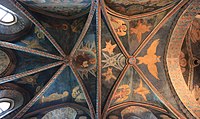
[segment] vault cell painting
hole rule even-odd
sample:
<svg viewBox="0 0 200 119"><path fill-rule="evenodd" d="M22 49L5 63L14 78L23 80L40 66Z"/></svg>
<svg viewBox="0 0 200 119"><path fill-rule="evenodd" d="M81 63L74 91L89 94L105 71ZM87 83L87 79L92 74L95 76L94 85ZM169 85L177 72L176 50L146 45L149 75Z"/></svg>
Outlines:
<svg viewBox="0 0 200 119"><path fill-rule="evenodd" d="M114 11L119 13L122 14L130 16L133 15L145 13L154 11L158 10L162 8L164 9L166 7L175 5L176 3L180 1L181 0L129 0L125 1L121 0L105 0L106 5L110 8L108 9L114 10Z"/></svg>
<svg viewBox="0 0 200 119"><path fill-rule="evenodd" d="M88 13L86 12L90 10L89 9L91 4L91 0L18 0L21 2L25 4L32 9L37 10L35 11L41 12L45 14L53 15L55 14L61 17L66 16L68 17L71 16L83 13Z"/></svg>
<svg viewBox="0 0 200 119"><path fill-rule="evenodd" d="M121 72L125 65L125 57L121 51L119 47L111 34L111 33L108 28L106 22L105 24L105 19L102 19L101 24L102 22L102 24L101 28L105 30L102 31L102 41L101 50L102 58L101 56L102 74L102 82L101 80L102 86L102 105L104 105L110 91L114 84L118 78Z"/></svg>
<svg viewBox="0 0 200 119"><path fill-rule="evenodd" d="M144 107L139 105L132 106L134 105L126 104L126 106L122 107L117 110L114 109L109 112L109 114L108 119L133 119L131 118L140 119L138 118L147 119L145 118L157 119L161 118L162 119L169 119L174 117L170 117L172 116L166 114L166 111L162 110L159 111L159 108L155 109L157 108L151 107L151 110L148 106Z"/></svg>
<svg viewBox="0 0 200 119"><path fill-rule="evenodd" d="M148 15L150 16L134 19L128 19L130 20L124 19L119 19L119 18L109 14L108 16L110 19L110 23L113 25L111 25L115 31L116 31L117 35L121 41L125 48L129 54L133 54L133 53L139 46L142 42L152 31L156 27L169 11L169 9L165 10L167 11L160 12L156 14Z"/></svg>
<svg viewBox="0 0 200 119"><path fill-rule="evenodd" d="M1 16L0 23L0 118L11 119L89 119L156 119L191 119L200 118L200 83L199 79L200 63L199 44L200 40L200 17L199 0L134 0L130 1L114 0L20 0L0 0L0 6L1 14L7 14L12 19L6 23L7 15Z"/></svg>

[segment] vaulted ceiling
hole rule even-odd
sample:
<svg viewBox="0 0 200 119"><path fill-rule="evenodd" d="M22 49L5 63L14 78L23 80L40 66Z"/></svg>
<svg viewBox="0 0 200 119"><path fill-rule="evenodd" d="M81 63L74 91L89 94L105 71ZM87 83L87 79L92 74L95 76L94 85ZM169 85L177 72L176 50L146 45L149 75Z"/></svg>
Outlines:
<svg viewBox="0 0 200 119"><path fill-rule="evenodd" d="M191 119L200 117L200 31L200 0L102 0L98 1L90 0L0 0L0 11L4 10L0 15L0 48L0 118L12 119L53 119L91 119L97 118L102 119L174 119L178 118L183 119L187 118ZM9 104L8 108L1 107L7 103ZM9 15L12 20L5 22Z"/></svg>

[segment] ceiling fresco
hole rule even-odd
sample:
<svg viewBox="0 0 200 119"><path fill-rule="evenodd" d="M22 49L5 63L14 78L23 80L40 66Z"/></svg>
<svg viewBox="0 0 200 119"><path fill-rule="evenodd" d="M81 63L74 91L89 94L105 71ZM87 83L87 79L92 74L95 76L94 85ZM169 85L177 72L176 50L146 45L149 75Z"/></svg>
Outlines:
<svg viewBox="0 0 200 119"><path fill-rule="evenodd" d="M114 11L124 15L128 15L129 16L139 14L150 12L155 12L156 10L163 9L167 7L175 5L176 3L180 1L181 0L125 0L127 1L119 0L105 0L105 4L110 8L108 9L114 10Z"/></svg>
<svg viewBox="0 0 200 119"><path fill-rule="evenodd" d="M29 9L31 9L33 10L41 13L51 15L49 16L54 16L54 14L61 17L68 17L73 16L79 14L88 13L86 12L90 10L89 9L91 4L91 0L18 0L29 7Z"/></svg>
<svg viewBox="0 0 200 119"><path fill-rule="evenodd" d="M196 119L200 118L200 55L199 51L200 41L200 0L89 0L0 0L0 105L0 118L7 119Z"/></svg>

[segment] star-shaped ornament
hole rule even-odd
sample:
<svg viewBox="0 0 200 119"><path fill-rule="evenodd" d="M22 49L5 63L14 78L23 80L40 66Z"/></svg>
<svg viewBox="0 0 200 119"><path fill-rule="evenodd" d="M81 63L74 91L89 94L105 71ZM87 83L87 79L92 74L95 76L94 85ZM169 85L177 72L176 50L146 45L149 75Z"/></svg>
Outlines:
<svg viewBox="0 0 200 119"><path fill-rule="evenodd" d="M114 80L117 78L113 75L112 68L108 68L107 72L106 72L102 74L105 78L106 81L110 82L111 79L115 79Z"/></svg>
<svg viewBox="0 0 200 119"><path fill-rule="evenodd" d="M112 45L111 43L111 39L110 41L106 42L106 48L102 49L102 51L110 53L108 54L110 55L115 54L113 52L117 45L116 44Z"/></svg>

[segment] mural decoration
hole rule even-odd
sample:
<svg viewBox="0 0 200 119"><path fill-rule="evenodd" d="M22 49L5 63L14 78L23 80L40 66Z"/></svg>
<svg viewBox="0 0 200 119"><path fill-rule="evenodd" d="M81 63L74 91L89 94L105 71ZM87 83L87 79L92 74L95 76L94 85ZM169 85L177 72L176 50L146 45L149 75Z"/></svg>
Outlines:
<svg viewBox="0 0 200 119"><path fill-rule="evenodd" d="M156 119L156 116L149 110L145 108L137 106L132 106L128 107L121 111L121 113L122 119L135 118L133 117L138 118L142 118L146 119L144 118Z"/></svg>
<svg viewBox="0 0 200 119"><path fill-rule="evenodd" d="M200 23L200 16L199 18L200 15L196 15L194 21L193 20L191 27L190 25L189 33L190 34L188 34L191 39L192 42L195 43L199 42L200 38L199 40L200 34L200 29L199 31Z"/></svg>
<svg viewBox="0 0 200 119"><path fill-rule="evenodd" d="M56 41L67 55L69 55L69 54L73 48L80 35L85 24L88 16L88 14L84 15L82 15L76 18L70 19L69 20L54 18L56 17L51 17L39 15L37 15L37 20L40 21L45 28L51 35ZM68 45L62 45L64 44L70 44Z"/></svg>
<svg viewBox="0 0 200 119"><path fill-rule="evenodd" d="M37 49L46 51L46 49L45 49L39 44L38 40L32 39L31 41L25 40L20 41L25 44L26 44L26 47L34 49Z"/></svg>
<svg viewBox="0 0 200 119"><path fill-rule="evenodd" d="M103 54L103 55L105 59L106 60L102 60L103 64L104 63L106 64L102 67L104 68L111 67L113 67L117 69L122 70L124 65L125 64L123 64L125 59L123 55L124 54L119 53L115 55L110 57L110 56L104 53Z"/></svg>
<svg viewBox="0 0 200 119"><path fill-rule="evenodd" d="M128 15L128 16L140 14L148 12L151 12L157 10L161 8L164 8L170 5L172 5L172 6L178 2L180 1L178 0L133 0L129 1L131 0L126 1L120 0L105 0L105 2L108 7L116 12L117 12L124 15Z"/></svg>
<svg viewBox="0 0 200 119"><path fill-rule="evenodd" d="M72 32L76 33L79 32L80 29L82 29L85 23L86 19L85 17L81 17L81 18L74 20L70 26L72 30ZM66 28L65 27L65 29L66 29Z"/></svg>
<svg viewBox="0 0 200 119"><path fill-rule="evenodd" d="M26 84L32 85L33 86L37 85L37 80L39 76L39 74L36 74L32 76L28 76L21 78L22 79L17 82L17 83Z"/></svg>
<svg viewBox="0 0 200 119"><path fill-rule="evenodd" d="M108 16L109 20L109 21L112 26L111 26L113 30L113 32L115 32L117 36L122 42L124 45L124 42L126 42L128 38L129 32L129 21L128 21L124 19L122 19L118 17L112 16L114 15L110 15ZM107 41L111 40L111 38L109 39L106 38L106 42L109 42ZM109 34L107 33L109 32L105 33L105 34Z"/></svg>
<svg viewBox="0 0 200 119"><path fill-rule="evenodd" d="M199 118L200 113L200 86L199 75L200 71L199 38L199 0L123 0L103 0L103 1L87 0L0 0L1 4L15 13L19 23L12 27L4 26L0 25L0 43L0 65L0 97L0 118L11 119L19 119L23 118L28 119L64 118L75 119L92 119L96 118L103 119L135 119L142 118L146 119L150 118L154 119ZM9 82L16 86L5 86ZM5 108L1 108L3 104L7 104ZM11 33L12 37L5 37L10 35Z"/></svg>
<svg viewBox="0 0 200 119"><path fill-rule="evenodd" d="M181 15L178 19L178 21L170 38L169 45L167 49L167 67L170 78L170 80L175 91L182 105L181 106L181 110L186 112L188 118L199 118L200 116L199 94L199 65L198 61L199 57L199 40L198 35L200 26L199 23L199 6L200 2L197 0L198 1L193 1ZM187 65L184 68L186 69L184 73L182 73L181 68L182 68L180 60L181 51L184 52L186 61L187 61ZM184 107L183 109L182 106L187 107L187 111ZM184 19L188 19L187 23ZM174 68L177 67L179 68ZM189 114L192 113L191 115Z"/></svg>
<svg viewBox="0 0 200 119"><path fill-rule="evenodd" d="M106 72L101 75L105 77L105 82L106 80L109 84L111 81L109 80L113 79L116 80L116 77L113 73L112 68L108 68L107 72Z"/></svg>
<svg viewBox="0 0 200 119"><path fill-rule="evenodd" d="M49 102L50 102L62 99L68 97L69 94L68 91L64 91L63 94L54 93L48 96L49 97L42 96L40 101L42 102L40 103Z"/></svg>
<svg viewBox="0 0 200 119"><path fill-rule="evenodd" d="M185 57L185 54L181 51L180 55L179 59L180 58L179 60L181 68L182 73L185 73L186 72L186 68L185 68L187 65L187 61Z"/></svg>
<svg viewBox="0 0 200 119"><path fill-rule="evenodd" d="M91 0L59 0L18 0L20 1L29 7L33 9L32 10L36 11L40 13L42 13L46 15L53 15L58 16L58 15L62 17L64 16L67 17L74 15L80 14L84 11L88 10L91 4Z"/></svg>
<svg viewBox="0 0 200 119"><path fill-rule="evenodd" d="M117 87L117 89L112 98L111 106L115 106L116 105L127 102L142 102L144 103L156 105L156 106L163 107L162 103L157 97L151 90L149 87L143 80L139 75L134 68L129 68L126 73L124 77L121 81L119 85L119 87Z"/></svg>
<svg viewBox="0 0 200 119"><path fill-rule="evenodd" d="M114 31L116 32L117 36L120 40L124 47L127 51L128 53L132 55L143 42L153 30L160 22L165 16L169 11L167 10L158 13L143 17L140 18L130 19L127 17L127 19L122 18L118 17L116 17L112 14L113 15L109 14L108 13L108 17L110 22L112 26ZM123 35L119 35L118 31L122 31L123 27L124 28L124 32ZM118 21L120 22L117 22Z"/></svg>
<svg viewBox="0 0 200 119"><path fill-rule="evenodd" d="M102 33L102 41L101 48L101 68L102 72L101 76L102 88L102 104L104 104L107 99L107 97L113 85L117 80L118 77L123 69L125 65L126 58L125 57L121 51L119 46L117 44L113 38L109 29L104 20L102 20L102 27L101 25ZM119 37L124 37L124 35L127 36L127 27L124 21L114 17L111 17L112 21L111 21L113 25L115 30ZM122 95L120 93L119 95L114 98L120 97L119 98L124 98L120 96ZM119 99L120 102L121 99ZM124 96L127 94L123 95ZM122 88L123 90L123 87Z"/></svg>
<svg viewBox="0 0 200 119"><path fill-rule="evenodd" d="M106 81L110 82L111 79L114 79L115 81L116 78L113 74L111 66L112 67L116 69L121 70L122 70L124 65L123 63L125 62L125 58L124 58L123 54L119 53L118 54L114 54L114 49L116 48L117 44L112 44L111 41L110 39L108 42L106 40L106 47L102 49L103 53L102 53L105 59L106 60L102 60L103 65L104 63L103 68L108 68L106 72L101 75L104 76Z"/></svg>
<svg viewBox="0 0 200 119"><path fill-rule="evenodd" d="M44 34L39 27L32 25L32 26L29 32L20 39L18 41L14 42L15 45L28 48L32 50L38 50L44 52L50 53L51 54L58 55L59 53L56 49L52 43L51 45L51 43Z"/></svg>
<svg viewBox="0 0 200 119"><path fill-rule="evenodd" d="M113 100L116 100L115 103L120 103L124 101L125 100L127 100L131 92L131 90L129 86L130 85L123 85L119 86L119 87L116 92L114 96L113 95Z"/></svg>
<svg viewBox="0 0 200 119"><path fill-rule="evenodd" d="M158 80L160 80L158 76L158 72L157 68L156 63L160 62L160 56L157 56L156 53L157 49L156 51L158 44L159 46L159 39L158 39L154 41L148 49L147 51L147 55L146 55L142 57L137 57L137 61L138 59L139 61L138 65L143 64L147 65L148 71Z"/></svg>
<svg viewBox="0 0 200 119"><path fill-rule="evenodd" d="M142 34L143 34L150 31L150 27L152 27L141 23L141 21L139 20L136 27L134 28L130 28L131 34L136 34L137 38L137 42L138 40L139 44L142 40Z"/></svg>
<svg viewBox="0 0 200 119"><path fill-rule="evenodd" d="M54 105L64 105L65 102L70 105L74 105L81 108L78 110L74 110L78 113L72 118L90 118L90 113L87 108L93 109L92 103L87 104L87 102L91 102L90 97L85 97L85 91L84 84L80 83L82 80L77 79L77 72L71 69L75 54L69 59L64 56L69 54L63 52L65 49L60 48L57 42L48 32L49 31L45 29L50 27L45 22L42 18L46 15L41 15L39 23L35 18L37 13L30 12L34 14L34 17L31 15L24 15L31 19L35 19L28 22L34 22L29 32L25 34L20 34L24 36L14 42L8 42L0 41L0 46L4 46L0 50L0 56L2 56L2 63L8 63L9 71L9 75L7 78L5 73L0 80L0 84L5 83L12 81L12 83L17 85L21 87L29 92L32 99L35 98L35 100L31 100L28 94L26 94L26 98L23 94L18 94L17 89L0 93L8 95L8 93L14 95L10 98L15 101L14 108L7 109L12 112L16 110L16 112L8 116L8 119L13 118L24 118L23 115L29 115L29 113L38 110L46 108L45 111L38 112L45 114L49 108L55 108ZM77 55L76 60L79 65L81 61L77 61L82 58L86 58L81 64L79 68L84 70L88 68L88 72L89 76L92 72L96 78L96 49L95 42L83 42L83 45L78 44L80 50ZM78 19L73 19L75 18L69 20L61 19L62 23L62 31L69 33L69 34L73 32L77 36L75 37L72 35L75 44L87 19L88 8L86 8L82 18ZM27 6L23 2L15 1L3 1L6 3L12 2L13 7L20 6L19 10L17 7L18 12L24 12L24 14L29 13L24 10L20 10ZM42 118L41 115L37 116L34 115L29 117ZM52 29L56 29L56 24L51 26ZM47 25L47 27L43 28L43 24ZM14 50L14 52L6 49L6 48ZM70 61L70 67L67 67L67 65ZM27 1L26 2L32 3L35 1ZM15 3L20 5L19 6L14 6ZM81 109L88 110L85 112L81 110ZM72 51L67 49L67 51L69 53ZM82 1L84 4L88 1ZM72 48L75 46L71 43ZM71 118L69 114L67 114L68 117ZM89 8L91 1L89 1ZM32 6L28 8L33 9ZM3 61L7 59L7 62ZM27 103L28 100L31 103ZM7 113L3 116L6 116L8 113ZM85 79L86 75L83 76ZM62 45L66 44L64 42ZM9 66L12 64L12 67ZM14 69L15 64L16 68ZM71 32L67 31L71 30ZM65 45L67 47L69 45ZM16 57L15 59L12 57ZM17 99L22 98L19 100Z"/></svg>
<svg viewBox="0 0 200 119"><path fill-rule="evenodd" d="M103 55L105 59L106 60L102 60L103 63L106 63L102 66L104 67L102 68L113 67L119 70L122 70L124 65L123 64L125 59L124 58L123 54L119 53L114 55L114 52L113 52L117 45L118 44L113 44L112 46L111 41L110 39L108 42L106 40L106 46L103 50L102 48L103 53L104 51ZM108 69L108 71L111 71L111 69Z"/></svg>
<svg viewBox="0 0 200 119"><path fill-rule="evenodd" d="M41 30L37 27L34 28L34 33L36 33L37 38L40 39L44 39L45 37L45 36Z"/></svg>
<svg viewBox="0 0 200 119"><path fill-rule="evenodd" d="M138 88L134 90L134 93L141 95L145 101L147 101L146 94L147 96L150 92L147 88L143 87L143 83L141 79L140 78L140 83Z"/></svg>
<svg viewBox="0 0 200 119"><path fill-rule="evenodd" d="M84 99L82 98L85 98L90 97L91 101L91 106L92 104L95 108L96 102L96 93L97 87L96 89L97 79L97 69L98 65L97 50L96 28L96 21L94 16L92 17L90 16L91 20L88 25L88 29L81 32L80 33L80 34L84 33L86 34L81 36L77 35L77 39L82 36L82 40L79 39L78 44L75 45L75 48L73 45L72 48L73 56L71 56L72 60L73 68L75 70L77 78L82 81L83 85L85 85L85 90L87 90L88 94L87 96L85 94L85 97L83 96L83 92L79 92L79 89L82 87L75 87L78 85L76 85L73 87L75 92L76 92L73 99L74 99L75 102L83 104ZM84 18L87 19L87 17ZM85 102L87 102L86 99Z"/></svg>
<svg viewBox="0 0 200 119"><path fill-rule="evenodd" d="M112 110L107 118L110 119L171 119L174 118L158 110L150 109L148 107L144 106L134 105L129 105L131 106L127 106L119 109L113 110Z"/></svg>
<svg viewBox="0 0 200 119"><path fill-rule="evenodd" d="M1 58L0 63L0 74L2 74L9 66L10 62L11 62L9 57L4 51L0 50L0 60Z"/></svg>
<svg viewBox="0 0 200 119"><path fill-rule="evenodd" d="M113 51L116 47L117 45L116 44L112 45L111 42L111 41L110 39L107 43L106 41L106 47L103 49L101 50L110 54L108 55L113 55Z"/></svg>
<svg viewBox="0 0 200 119"><path fill-rule="evenodd" d="M13 51L12 51L8 49L6 49L0 48L0 77L6 76L12 73L13 73L14 70L16 66L17 61L16 60L16 56Z"/></svg>
<svg viewBox="0 0 200 119"><path fill-rule="evenodd" d="M87 79L88 77L88 73L89 73L96 77L96 55L95 42L89 42L89 41L84 45L83 43L80 45L78 50L77 50L75 55L74 58L73 62L79 73L82 78L86 77Z"/></svg>
<svg viewBox="0 0 200 119"><path fill-rule="evenodd" d="M200 95L200 90L199 85L200 87L200 82L198 81L199 77L198 74L200 70L199 69L200 60L199 56L199 50L198 50L200 42L199 43L200 29L199 31L200 25L200 19L197 17L200 15L196 15L194 20L193 20L191 25L187 33L188 34L186 37L182 46L182 50L185 52L181 52L180 55L180 59L179 61L182 72L187 85L189 89L192 93L192 94L198 103L199 105L200 103L200 99L199 101Z"/></svg>
<svg viewBox="0 0 200 119"><path fill-rule="evenodd" d="M86 101L85 98L85 97L80 87L81 86L75 86L77 87L73 88L72 92L72 96L75 100L77 102L81 102L79 103L84 102Z"/></svg>
<svg viewBox="0 0 200 119"><path fill-rule="evenodd" d="M43 119L47 119L51 118L56 119L65 119L63 118L70 119L75 119L77 115L77 111L74 109L70 107L66 107L64 108L56 109L47 113L46 115L41 118Z"/></svg>
<svg viewBox="0 0 200 119"><path fill-rule="evenodd" d="M37 111L34 112L29 115L25 115L24 119L25 118L32 119L90 119L90 116L87 114L89 114L89 110L83 107L73 103L66 103L66 105L56 105L56 107L46 108L45 111L41 111L45 109L42 109L38 110L39 112L38 114Z"/></svg>
<svg viewBox="0 0 200 119"><path fill-rule="evenodd" d="M118 36L125 36L127 33L127 29L128 29L126 24L123 20L113 17L111 17L110 20Z"/></svg>
<svg viewBox="0 0 200 119"><path fill-rule="evenodd" d="M191 95L192 93L194 100L195 98L199 105L200 104L199 100L200 96L200 90L199 85L200 87L200 82L198 81L199 77L198 75L199 69L200 60L199 59L199 49L198 51L199 45L199 35L200 29L199 31L200 25L200 21L198 17L198 15L196 15L194 20L192 22L190 28L189 28L186 36L182 45L182 46L179 58L179 64L184 78L188 88L191 92Z"/></svg>

